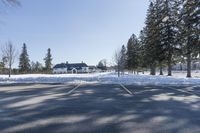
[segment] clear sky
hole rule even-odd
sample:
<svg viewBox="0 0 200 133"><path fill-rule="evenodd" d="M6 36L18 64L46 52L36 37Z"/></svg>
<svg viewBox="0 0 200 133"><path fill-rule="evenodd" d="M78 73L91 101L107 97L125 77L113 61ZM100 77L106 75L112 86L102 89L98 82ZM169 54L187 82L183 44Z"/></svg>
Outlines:
<svg viewBox="0 0 200 133"><path fill-rule="evenodd" d="M9 40L16 46L20 53L23 42L27 44L30 60L35 61L39 61L43 64L43 60L48 48L51 48L53 57L53 64L64 62L79 62L83 61L90 65L96 65L98 61L105 58L109 61L112 59L115 50L124 44L126 45L129 38L134 32L137 36L144 25L144 21L146 16L146 11L150 0L20 0L22 7L11 9L1 16L3 23L0 24L0 44L3 44Z"/></svg>

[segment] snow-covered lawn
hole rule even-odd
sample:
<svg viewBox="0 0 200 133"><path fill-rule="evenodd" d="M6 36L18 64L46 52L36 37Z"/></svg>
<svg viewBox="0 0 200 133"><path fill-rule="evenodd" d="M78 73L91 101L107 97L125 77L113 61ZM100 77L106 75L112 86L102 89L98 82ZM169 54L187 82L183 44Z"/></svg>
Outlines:
<svg viewBox="0 0 200 133"><path fill-rule="evenodd" d="M185 71L172 71L172 75L174 75L171 77L181 78L185 78L187 74L187 72ZM195 78L200 78L200 70L196 70L192 71L192 77ZM167 75L167 71L162 72L165 74L163 75ZM145 72L145 75L149 75L149 72ZM159 72L156 73L159 74Z"/></svg>
<svg viewBox="0 0 200 133"><path fill-rule="evenodd" d="M193 72L194 77L192 78L185 78L186 74L186 72L173 72L174 76L170 77L166 76L158 76L160 75L152 76L148 73L136 75L132 74L126 74L118 78L116 73L106 72L108 73L103 73L83 74L63 74L59 75L35 74L18 75L14 75L10 78L9 79L7 75L0 75L0 84L19 83L102 83L117 84L121 83L126 85L131 84L141 84L162 85L166 84L171 85L181 85L196 84L200 84L200 72L198 71L194 71L196 72Z"/></svg>

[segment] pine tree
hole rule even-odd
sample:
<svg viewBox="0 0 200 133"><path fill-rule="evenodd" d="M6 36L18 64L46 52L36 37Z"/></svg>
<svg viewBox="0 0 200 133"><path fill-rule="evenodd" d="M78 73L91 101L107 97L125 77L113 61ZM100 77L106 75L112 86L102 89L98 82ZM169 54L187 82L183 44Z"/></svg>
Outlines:
<svg viewBox="0 0 200 133"><path fill-rule="evenodd" d="M151 72L150 71L151 76L156 74L156 66L159 66L160 70L160 75L164 74L163 73L162 70L163 66L167 63L168 67L168 75L171 76L172 74L172 64L173 64L175 60L174 60L177 55L177 51L180 50L178 44L179 44L177 39L178 33L178 15L177 15L179 10L180 2L176 0L156 0L152 2L151 2L149 6L149 8L147 12L145 31L145 44L144 48L146 59L147 64L149 64Z"/></svg>
<svg viewBox="0 0 200 133"><path fill-rule="evenodd" d="M157 53L156 55L157 49L156 45L157 41L157 38L155 38L155 35L157 35L156 31L159 31L155 28L157 28L155 22L156 18L155 13L155 7L153 3L154 2L151 2L148 9L147 14L146 20L145 23L146 24L145 29L145 45L144 49L145 53L145 57L146 61L149 65L150 69L150 73L151 75L155 75L156 73L156 65Z"/></svg>
<svg viewBox="0 0 200 133"><path fill-rule="evenodd" d="M48 73L51 72L52 68L52 59L51 50L50 47L47 51L46 57L44 58L45 64L45 69Z"/></svg>
<svg viewBox="0 0 200 133"><path fill-rule="evenodd" d="M139 43L137 37L133 34L129 40L127 44L127 66L128 70L134 71L135 72L139 65L139 52L138 54L139 47Z"/></svg>
<svg viewBox="0 0 200 133"><path fill-rule="evenodd" d="M162 25L163 27L162 20L163 15L162 12L162 7L161 7L163 0L156 0L154 4L154 11L153 9L154 13L153 12L154 16L154 23L152 24L153 26L153 32L154 32L153 36L153 40L155 47L154 45L155 50L156 58L155 58L157 66L159 66L160 71L160 75L163 75L163 67L165 63L166 57L166 55L164 51L164 45L162 39Z"/></svg>
<svg viewBox="0 0 200 133"><path fill-rule="evenodd" d="M123 74L124 72L125 67L126 68L127 59L126 50L125 46L123 45L120 52L121 53L120 62L120 69Z"/></svg>
<svg viewBox="0 0 200 133"><path fill-rule="evenodd" d="M200 14L200 1L198 0L183 0L183 6L181 10L180 20L181 22L182 27L181 32L181 38L183 41L183 52L187 59L187 77L191 77L191 64L192 58L197 56L199 52L200 42L199 38L200 30L200 22L199 18Z"/></svg>
<svg viewBox="0 0 200 133"><path fill-rule="evenodd" d="M4 67L6 67L6 64L8 64L8 59L5 55L3 58L2 56L2 62Z"/></svg>
<svg viewBox="0 0 200 133"><path fill-rule="evenodd" d="M143 74L144 72L144 68L147 68L148 64L145 57L145 45L146 31L145 30L147 29L143 28L144 29L140 31L139 40L138 38L139 42L139 68L143 70Z"/></svg>
<svg viewBox="0 0 200 133"><path fill-rule="evenodd" d="M172 74L172 65L175 60L174 60L179 50L180 46L177 39L178 37L178 14L180 5L180 1L176 0L157 0L157 2L159 2L158 7L161 20L159 21L160 23L160 27L161 31L160 36L161 45L162 44L160 48L161 49L160 52L165 54L163 60L166 58L166 60L168 68L168 76L171 76ZM162 58L161 59L162 61Z"/></svg>
<svg viewBox="0 0 200 133"><path fill-rule="evenodd" d="M19 71L22 73L27 73L30 69L30 63L28 62L30 62L28 53L27 52L27 48L25 43L24 43L22 48L22 52L19 59Z"/></svg>
<svg viewBox="0 0 200 133"><path fill-rule="evenodd" d="M0 62L0 73L3 73L3 70L5 66L4 66L3 62Z"/></svg>
<svg viewBox="0 0 200 133"><path fill-rule="evenodd" d="M133 48L132 43L132 39L131 37L128 41L127 46L127 68L128 70L132 70L133 63L132 60L132 55L133 51L132 53L133 49L132 51Z"/></svg>

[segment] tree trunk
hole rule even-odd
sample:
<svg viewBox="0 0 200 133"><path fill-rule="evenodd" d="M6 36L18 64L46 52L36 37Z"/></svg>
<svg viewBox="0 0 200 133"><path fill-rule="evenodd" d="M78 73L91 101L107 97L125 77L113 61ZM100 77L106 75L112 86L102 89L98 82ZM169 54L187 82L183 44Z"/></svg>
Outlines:
<svg viewBox="0 0 200 133"><path fill-rule="evenodd" d="M182 63L180 65L180 70L182 71L183 70Z"/></svg>
<svg viewBox="0 0 200 133"><path fill-rule="evenodd" d="M172 72L171 59L169 59L167 65L168 63L168 76L172 76Z"/></svg>
<svg viewBox="0 0 200 133"><path fill-rule="evenodd" d="M156 70L155 65L151 65L150 70L150 75L156 75Z"/></svg>
<svg viewBox="0 0 200 133"><path fill-rule="evenodd" d="M12 69L10 64L9 67L9 79L11 76L11 69Z"/></svg>
<svg viewBox="0 0 200 133"><path fill-rule="evenodd" d="M118 77L120 77L120 72L119 65L118 63L118 68L117 69L118 73Z"/></svg>
<svg viewBox="0 0 200 133"><path fill-rule="evenodd" d="M163 75L163 69L161 64L160 67L160 75Z"/></svg>
<svg viewBox="0 0 200 133"><path fill-rule="evenodd" d="M191 55L190 51L187 55L187 77L190 78L191 76Z"/></svg>

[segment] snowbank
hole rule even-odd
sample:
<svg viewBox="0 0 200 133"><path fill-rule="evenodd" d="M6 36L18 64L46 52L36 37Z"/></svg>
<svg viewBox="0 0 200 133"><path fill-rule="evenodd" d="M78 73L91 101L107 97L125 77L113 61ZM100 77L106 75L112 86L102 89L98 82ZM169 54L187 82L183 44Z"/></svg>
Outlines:
<svg viewBox="0 0 200 133"><path fill-rule="evenodd" d="M155 85L166 85L164 84L171 85L183 85L196 84L200 84L200 78L181 78L179 72L179 76L167 77L169 76L154 76L143 74L145 75L140 75L126 74L118 78L116 73L95 73L93 74L67 74L57 75L37 74L18 75L14 75L10 78L9 79L7 75L0 75L0 84L20 83L100 83L117 84L121 83L126 85L133 84L137 84L142 85L146 84Z"/></svg>

